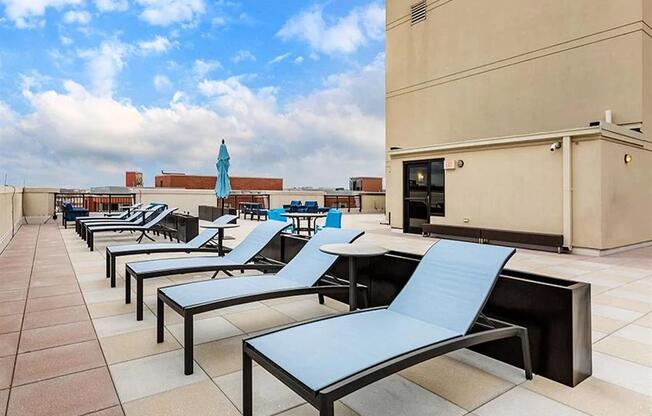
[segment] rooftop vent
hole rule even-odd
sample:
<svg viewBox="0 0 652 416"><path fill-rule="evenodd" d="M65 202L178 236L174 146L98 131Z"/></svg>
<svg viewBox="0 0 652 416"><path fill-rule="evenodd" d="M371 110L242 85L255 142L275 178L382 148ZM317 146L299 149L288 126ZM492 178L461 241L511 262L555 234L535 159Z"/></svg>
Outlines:
<svg viewBox="0 0 652 416"><path fill-rule="evenodd" d="M413 25L426 20L426 10L427 2L428 1L424 0L411 5L411 24Z"/></svg>

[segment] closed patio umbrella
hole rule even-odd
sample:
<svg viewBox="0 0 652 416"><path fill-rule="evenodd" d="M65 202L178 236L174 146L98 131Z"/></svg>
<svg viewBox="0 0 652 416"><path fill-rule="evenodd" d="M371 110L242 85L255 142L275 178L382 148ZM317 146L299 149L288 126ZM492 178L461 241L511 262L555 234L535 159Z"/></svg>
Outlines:
<svg viewBox="0 0 652 416"><path fill-rule="evenodd" d="M219 149L216 165L217 171L217 177L215 191L216 197L222 199L222 208L224 211L224 199L230 195L231 189L230 181L228 172L230 164L230 157L224 140L223 139Z"/></svg>

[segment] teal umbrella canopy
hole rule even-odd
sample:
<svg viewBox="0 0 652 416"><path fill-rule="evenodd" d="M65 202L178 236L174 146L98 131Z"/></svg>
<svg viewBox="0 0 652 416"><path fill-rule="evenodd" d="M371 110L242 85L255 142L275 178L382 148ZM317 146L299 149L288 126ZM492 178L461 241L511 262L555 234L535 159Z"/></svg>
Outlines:
<svg viewBox="0 0 652 416"><path fill-rule="evenodd" d="M230 181L228 172L230 165L230 157L226 146L223 139L219 149L216 165L217 171L217 178L215 192L217 198L227 198L231 191Z"/></svg>

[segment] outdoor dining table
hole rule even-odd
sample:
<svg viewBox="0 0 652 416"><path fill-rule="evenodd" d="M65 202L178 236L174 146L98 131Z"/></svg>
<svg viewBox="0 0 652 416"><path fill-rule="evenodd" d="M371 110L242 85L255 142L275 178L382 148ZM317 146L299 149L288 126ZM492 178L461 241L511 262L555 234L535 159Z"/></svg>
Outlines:
<svg viewBox="0 0 652 416"><path fill-rule="evenodd" d="M217 245L218 251L218 256L224 256L223 248L224 234L224 230L239 227L239 224L232 223L222 224L218 224L210 223L201 227L211 229L218 229L218 247Z"/></svg>
<svg viewBox="0 0 652 416"><path fill-rule="evenodd" d="M325 213L311 213L287 212L280 215L284 217L290 218L293 224L295 231L299 234L303 231L307 231L309 236L315 231L316 225L316 220L319 218L324 218L328 215ZM301 227L301 220L304 219L307 221L307 227ZM314 219L314 224L311 224Z"/></svg>
<svg viewBox="0 0 652 416"><path fill-rule="evenodd" d="M328 244L320 246L320 250L325 253L349 258L349 301L350 311L357 310L357 258L374 257L384 255L390 251L380 246L369 244L345 244Z"/></svg>

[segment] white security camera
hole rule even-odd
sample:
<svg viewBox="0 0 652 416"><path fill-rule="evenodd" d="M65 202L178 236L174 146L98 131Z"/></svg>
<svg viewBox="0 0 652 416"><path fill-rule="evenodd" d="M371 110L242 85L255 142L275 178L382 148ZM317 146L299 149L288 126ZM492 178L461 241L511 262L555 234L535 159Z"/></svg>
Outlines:
<svg viewBox="0 0 652 416"><path fill-rule="evenodd" d="M561 148L562 146L561 142L554 142L550 147L550 151L553 152Z"/></svg>

